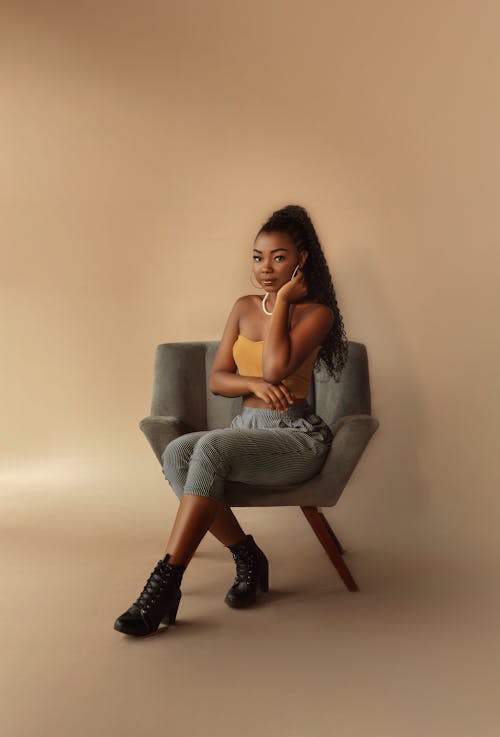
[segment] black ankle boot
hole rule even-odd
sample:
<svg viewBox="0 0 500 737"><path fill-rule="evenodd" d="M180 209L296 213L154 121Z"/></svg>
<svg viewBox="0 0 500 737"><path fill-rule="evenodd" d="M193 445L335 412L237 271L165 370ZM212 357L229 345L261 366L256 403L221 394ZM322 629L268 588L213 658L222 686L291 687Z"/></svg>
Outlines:
<svg viewBox="0 0 500 737"><path fill-rule="evenodd" d="M255 542L252 535L248 534L243 540L232 546L227 546L231 551L236 564L236 577L224 600L230 607L241 608L251 605L256 601L256 592L258 588L263 592L268 591L268 561L265 555Z"/></svg>
<svg viewBox="0 0 500 737"><path fill-rule="evenodd" d="M186 566L173 565L168 562L171 554L166 554L164 558L157 563L141 593L129 609L117 618L114 624L114 629L129 635L142 636L150 634L156 631L161 623L168 625L175 623L178 608L182 594L180 586Z"/></svg>

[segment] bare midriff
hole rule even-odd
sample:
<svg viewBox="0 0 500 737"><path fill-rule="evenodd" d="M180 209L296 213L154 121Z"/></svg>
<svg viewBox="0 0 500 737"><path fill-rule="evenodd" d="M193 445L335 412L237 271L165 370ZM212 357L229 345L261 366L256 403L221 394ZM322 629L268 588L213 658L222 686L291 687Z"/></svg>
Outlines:
<svg viewBox="0 0 500 737"><path fill-rule="evenodd" d="M244 406L248 406L262 408L272 409L269 403L266 402L258 397L256 397L251 395L244 399L242 403ZM298 406L305 406L307 403L307 399L300 398L294 399L293 404L287 401L286 402L287 407Z"/></svg>

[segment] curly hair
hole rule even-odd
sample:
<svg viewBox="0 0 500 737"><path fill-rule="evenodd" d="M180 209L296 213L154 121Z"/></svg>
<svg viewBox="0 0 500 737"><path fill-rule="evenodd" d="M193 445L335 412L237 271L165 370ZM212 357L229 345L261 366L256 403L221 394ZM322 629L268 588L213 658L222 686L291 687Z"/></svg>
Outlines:
<svg viewBox="0 0 500 737"><path fill-rule="evenodd" d="M348 358L348 343L342 319L337 302L331 275L323 251L313 224L306 210L298 205L288 205L273 212L267 221L260 228L255 238L262 232L278 232L287 234L290 238L300 254L305 250L309 253L303 267L304 276L307 286L308 293L307 297L313 302L325 304L334 311L334 321L331 329L323 341L321 349L316 359L315 368L322 360L330 376L337 382Z"/></svg>

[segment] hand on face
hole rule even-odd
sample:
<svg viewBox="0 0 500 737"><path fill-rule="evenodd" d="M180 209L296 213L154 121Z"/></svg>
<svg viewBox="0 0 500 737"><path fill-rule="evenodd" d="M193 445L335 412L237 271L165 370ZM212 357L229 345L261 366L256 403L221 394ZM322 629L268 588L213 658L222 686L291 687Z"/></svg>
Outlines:
<svg viewBox="0 0 500 737"><path fill-rule="evenodd" d="M295 277L294 277L285 284L277 291L276 298L285 299L287 302L292 303L302 300L307 294L307 287L304 275L300 267Z"/></svg>

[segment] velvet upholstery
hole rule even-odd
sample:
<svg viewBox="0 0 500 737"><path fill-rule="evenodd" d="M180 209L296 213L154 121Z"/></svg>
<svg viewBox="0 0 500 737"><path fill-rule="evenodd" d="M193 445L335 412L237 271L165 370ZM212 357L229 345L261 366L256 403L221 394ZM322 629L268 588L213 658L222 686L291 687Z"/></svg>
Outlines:
<svg viewBox="0 0 500 737"><path fill-rule="evenodd" d="M364 344L350 341L348 361L337 384L324 369L314 371L309 390L308 401L314 409L331 427L334 437L331 449L322 469L314 478L296 485L255 487L247 484L227 481L225 485L225 499L230 506L293 506L300 505L324 507L335 505L370 439L379 426L379 421L371 415L371 403L367 352ZM208 379L219 341L193 341L159 344L156 349L150 414L138 423L160 464L163 450L171 440L186 432L227 427L242 407L242 397L230 398L213 394L208 388Z"/></svg>

